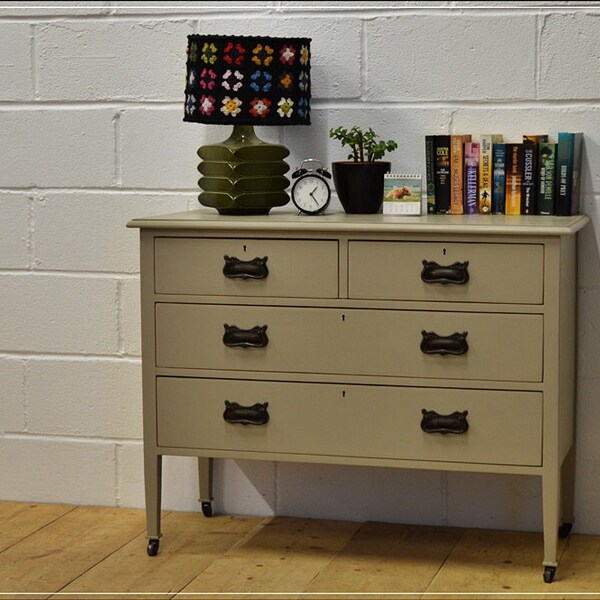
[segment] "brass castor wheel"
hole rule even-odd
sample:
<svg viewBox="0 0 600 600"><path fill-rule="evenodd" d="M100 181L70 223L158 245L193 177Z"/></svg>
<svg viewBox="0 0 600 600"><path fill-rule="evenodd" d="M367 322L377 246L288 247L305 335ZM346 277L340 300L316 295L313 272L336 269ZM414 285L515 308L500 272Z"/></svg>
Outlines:
<svg viewBox="0 0 600 600"><path fill-rule="evenodd" d="M148 556L156 556L158 552L159 546L159 540L157 539L150 539L148 542L147 548L147 552Z"/></svg>
<svg viewBox="0 0 600 600"><path fill-rule="evenodd" d="M211 517L213 513L212 508L212 503L208 501L205 501L201 503L201 507L203 515L206 517Z"/></svg>
<svg viewBox="0 0 600 600"><path fill-rule="evenodd" d="M564 539L568 537L571 531L573 524L574 523L565 522L560 525L558 531L558 536L560 539Z"/></svg>
<svg viewBox="0 0 600 600"><path fill-rule="evenodd" d="M545 583L551 583L554 579L556 570L556 566L545 566L544 571L543 578Z"/></svg>

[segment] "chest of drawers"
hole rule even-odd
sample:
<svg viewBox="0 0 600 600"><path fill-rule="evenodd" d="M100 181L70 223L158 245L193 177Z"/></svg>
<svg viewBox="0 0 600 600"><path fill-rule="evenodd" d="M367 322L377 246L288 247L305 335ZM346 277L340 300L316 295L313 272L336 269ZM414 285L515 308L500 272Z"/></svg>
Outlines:
<svg viewBox="0 0 600 600"><path fill-rule="evenodd" d="M227 217L192 211L131 221L141 232L142 347L145 475L149 554L157 554L160 535L161 457L168 454L198 456L202 512L211 515L211 459L221 457L537 475L543 479L544 580L552 581L557 564L558 529L567 534L573 519L572 479L574 423L576 284L576 232L588 223L586 217L427 216L416 218L334 215L311 217L281 214L264 217Z"/></svg>

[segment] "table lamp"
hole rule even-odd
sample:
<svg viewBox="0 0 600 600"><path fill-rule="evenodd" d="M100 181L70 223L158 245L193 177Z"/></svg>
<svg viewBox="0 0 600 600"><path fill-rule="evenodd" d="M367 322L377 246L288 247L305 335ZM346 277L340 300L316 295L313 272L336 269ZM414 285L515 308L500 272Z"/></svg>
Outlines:
<svg viewBox="0 0 600 600"><path fill-rule="evenodd" d="M273 207L285 205L290 200L286 190L290 181L284 176L289 167L284 159L290 152L284 145L263 142L255 134L254 125L285 125L310 124L310 38L210 35L188 35L184 121L220 125L234 125L230 137L221 143L204 145L197 150L202 160L198 167L201 177L198 183L200 187L199 202L226 215L250 215L267 214Z"/></svg>

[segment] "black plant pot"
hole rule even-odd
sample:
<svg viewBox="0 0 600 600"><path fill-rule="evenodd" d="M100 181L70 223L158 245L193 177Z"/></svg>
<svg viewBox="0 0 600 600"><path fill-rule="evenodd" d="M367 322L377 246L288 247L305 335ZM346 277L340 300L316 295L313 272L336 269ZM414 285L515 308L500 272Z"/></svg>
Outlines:
<svg viewBox="0 0 600 600"><path fill-rule="evenodd" d="M346 213L353 214L373 214L378 212L382 204L383 200L384 174L390 171L391 163L383 161L369 162L358 162L345 161L332 163L332 171L335 188L341 203Z"/></svg>

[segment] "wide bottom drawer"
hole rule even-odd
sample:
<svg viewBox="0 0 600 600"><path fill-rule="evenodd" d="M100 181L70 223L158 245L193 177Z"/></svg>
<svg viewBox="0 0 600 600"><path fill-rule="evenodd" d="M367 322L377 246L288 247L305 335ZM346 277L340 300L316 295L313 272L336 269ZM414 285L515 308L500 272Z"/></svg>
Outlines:
<svg viewBox="0 0 600 600"><path fill-rule="evenodd" d="M533 466L541 464L542 436L542 393L524 392L327 384L316 384L164 377L158 377L157 384L158 445L163 447L225 450L234 451L379 458Z"/></svg>

